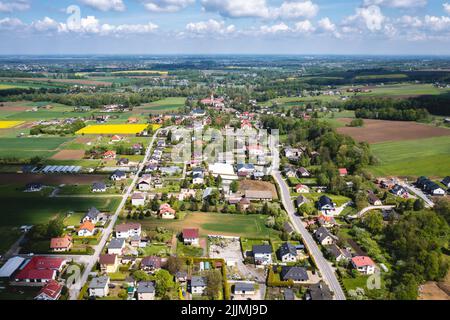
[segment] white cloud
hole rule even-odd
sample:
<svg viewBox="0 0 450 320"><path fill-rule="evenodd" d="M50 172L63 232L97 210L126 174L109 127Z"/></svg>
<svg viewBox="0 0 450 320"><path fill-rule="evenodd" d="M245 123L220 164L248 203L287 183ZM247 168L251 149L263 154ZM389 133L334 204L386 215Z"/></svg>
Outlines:
<svg viewBox="0 0 450 320"><path fill-rule="evenodd" d="M123 2L123 0L80 0L82 3L92 8L102 11L124 11L126 8Z"/></svg>
<svg viewBox="0 0 450 320"><path fill-rule="evenodd" d="M304 21L297 22L295 25L295 31L301 33L311 33L315 31L316 30L312 23L308 20L304 20Z"/></svg>
<svg viewBox="0 0 450 320"><path fill-rule="evenodd" d="M422 20L418 17L416 17L405 15L398 19L397 20L397 21L400 25L404 27L408 27L419 28L423 26L423 24Z"/></svg>
<svg viewBox="0 0 450 320"><path fill-rule="evenodd" d="M445 12L450 15L450 3L444 3L443 6Z"/></svg>
<svg viewBox="0 0 450 320"><path fill-rule="evenodd" d="M336 25L327 17L324 18L318 21L318 25L319 27L323 32L331 34L338 38L342 37L341 36L338 30Z"/></svg>
<svg viewBox="0 0 450 320"><path fill-rule="evenodd" d="M316 16L319 10L319 6L310 1L306 1L296 2L289 1L287 2L283 2L281 6L278 8L271 9L273 16L288 19L293 19L303 17L307 18L311 18Z"/></svg>
<svg viewBox="0 0 450 320"><path fill-rule="evenodd" d="M4 12L23 11L27 10L30 8L30 4L28 0L19 0L17 1L7 1L9 2L0 1L0 12Z"/></svg>
<svg viewBox="0 0 450 320"><path fill-rule="evenodd" d="M0 30L13 30L24 26L24 24L20 19L7 17L6 18L0 19Z"/></svg>
<svg viewBox="0 0 450 320"><path fill-rule="evenodd" d="M427 0L365 0L364 3L365 6L377 5L378 6L386 6L396 8L406 8L419 7L423 7L427 5Z"/></svg>
<svg viewBox="0 0 450 320"><path fill-rule="evenodd" d="M143 0L144 5L147 10L154 12L175 12L185 8L190 5L191 5L196 2L194 1L196 0Z"/></svg>
<svg viewBox="0 0 450 320"><path fill-rule="evenodd" d="M348 17L344 19L343 24L348 27L352 27L352 24L361 24L365 27L372 32L379 31L383 29L383 25L386 20L386 18L381 11L380 6L372 5L368 7L356 8L356 14Z"/></svg>
<svg viewBox="0 0 450 320"><path fill-rule="evenodd" d="M60 26L60 24L56 21L48 17L45 17L45 18L32 23L32 26L35 30L40 31L58 30L58 29Z"/></svg>
<svg viewBox="0 0 450 320"><path fill-rule="evenodd" d="M433 31L450 31L450 17L444 16L439 17L437 16L432 16L426 15L424 19L424 26Z"/></svg>
<svg viewBox="0 0 450 320"><path fill-rule="evenodd" d="M266 0L202 0L203 8L207 11L217 12L221 15L225 17L241 18L242 17L252 17L270 19L276 19L280 18L287 19L294 19L302 17L309 18L316 16L320 7L309 0L305 1L286 0L278 7L272 7L268 5Z"/></svg>
<svg viewBox="0 0 450 320"><path fill-rule="evenodd" d="M281 23L277 24L269 26L264 25L260 27L260 32L263 34L273 34L286 32L290 31L290 28L284 23Z"/></svg>
<svg viewBox="0 0 450 320"><path fill-rule="evenodd" d="M226 25L225 22L211 19L207 21L194 22L188 23L185 28L188 33L195 35L221 34L220 35L230 34L236 31L235 25Z"/></svg>

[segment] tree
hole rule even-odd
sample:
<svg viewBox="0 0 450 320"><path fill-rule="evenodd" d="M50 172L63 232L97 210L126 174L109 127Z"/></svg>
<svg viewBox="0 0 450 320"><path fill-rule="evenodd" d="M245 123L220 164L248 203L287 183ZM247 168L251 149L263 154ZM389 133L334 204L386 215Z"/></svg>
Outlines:
<svg viewBox="0 0 450 320"><path fill-rule="evenodd" d="M156 282L156 295L160 297L164 295L169 291L175 287L175 283L173 279L173 276L166 270L158 270L154 276L154 278Z"/></svg>
<svg viewBox="0 0 450 320"><path fill-rule="evenodd" d="M133 278L138 282L143 281L147 281L151 280L151 276L149 276L146 272L141 270L138 270L133 273Z"/></svg>
<svg viewBox="0 0 450 320"><path fill-rule="evenodd" d="M371 233L378 234L383 230L383 217L381 213L377 211L373 211L366 213L366 214L363 220L364 224Z"/></svg>
<svg viewBox="0 0 450 320"><path fill-rule="evenodd" d="M230 184L230 188L233 193L236 193L239 189L239 183L238 181L234 181Z"/></svg>
<svg viewBox="0 0 450 320"><path fill-rule="evenodd" d="M209 298L213 300L218 298L219 296L219 292L221 291L222 287L222 275L220 271L221 270L213 270L208 273L207 277L207 281L206 294Z"/></svg>
<svg viewBox="0 0 450 320"><path fill-rule="evenodd" d="M182 261L176 257L174 256L170 256L167 261L167 270L172 274L176 274L176 272L180 271L182 267Z"/></svg>
<svg viewBox="0 0 450 320"><path fill-rule="evenodd" d="M413 207L414 211L420 211L424 209L425 207L424 201L423 200L418 198L418 199L415 200Z"/></svg>

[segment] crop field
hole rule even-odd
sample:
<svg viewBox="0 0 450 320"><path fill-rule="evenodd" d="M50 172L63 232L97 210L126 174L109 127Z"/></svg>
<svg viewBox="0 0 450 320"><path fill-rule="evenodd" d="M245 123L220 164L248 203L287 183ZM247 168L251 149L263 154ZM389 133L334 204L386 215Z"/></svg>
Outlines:
<svg viewBox="0 0 450 320"><path fill-rule="evenodd" d="M144 112L142 111L153 113L162 113L176 111L184 107L186 99L187 98L181 97L172 97L152 102L153 103L144 104L137 108L135 108L134 112Z"/></svg>
<svg viewBox="0 0 450 320"><path fill-rule="evenodd" d="M181 232L183 228L199 228L201 235L205 236L209 234L216 234L232 236L252 237L261 238L278 238L278 233L272 229L267 228L265 225L266 217L262 215L237 215L206 213L188 213L184 219L178 220L167 221L155 219L140 221L144 229L150 229L152 230L157 227L164 227L172 230L175 232Z"/></svg>
<svg viewBox="0 0 450 320"><path fill-rule="evenodd" d="M149 126L145 124L112 124L110 125L90 125L76 132L76 134L102 134L106 135L111 134L136 134L142 132Z"/></svg>
<svg viewBox="0 0 450 320"><path fill-rule="evenodd" d="M7 129L16 127L24 123L23 121L0 121L0 129Z"/></svg>
<svg viewBox="0 0 450 320"><path fill-rule="evenodd" d="M0 157L11 158L20 158L18 159L29 158L35 156L47 157L51 156L58 151L58 148L64 143L71 140L71 138L55 137L49 138L0 138Z"/></svg>
<svg viewBox="0 0 450 320"><path fill-rule="evenodd" d="M381 143L372 145L373 154L379 159L380 165L370 167L370 171L377 176L391 176L391 175L416 177L423 175L431 177L441 178L450 174L450 136L446 137L441 137L426 139L420 139L411 141L393 142Z"/></svg>
<svg viewBox="0 0 450 320"><path fill-rule="evenodd" d="M358 96L378 96L407 97L411 97L423 95L437 95L445 93L450 91L450 89L441 89L437 88L430 84L416 84L402 83L404 84L389 85L373 87L368 88L373 91L369 93L358 94Z"/></svg>
<svg viewBox="0 0 450 320"><path fill-rule="evenodd" d="M166 75L170 74L166 71L148 70L129 70L125 71L116 71L111 73L111 74L116 75L130 75L135 74L162 75Z"/></svg>
<svg viewBox="0 0 450 320"><path fill-rule="evenodd" d="M384 79L406 79L409 77L405 74L377 74L373 75L366 75L356 76L355 79L360 80L365 80Z"/></svg>
<svg viewBox="0 0 450 320"><path fill-rule="evenodd" d="M358 141L362 141L370 143L378 143L392 141L399 141L423 139L444 136L450 136L450 130L445 128L435 127L428 125L414 122L398 121L370 120L365 118L363 127L343 127L336 129L339 133L348 135ZM339 121L345 124L350 123L351 119L339 119Z"/></svg>

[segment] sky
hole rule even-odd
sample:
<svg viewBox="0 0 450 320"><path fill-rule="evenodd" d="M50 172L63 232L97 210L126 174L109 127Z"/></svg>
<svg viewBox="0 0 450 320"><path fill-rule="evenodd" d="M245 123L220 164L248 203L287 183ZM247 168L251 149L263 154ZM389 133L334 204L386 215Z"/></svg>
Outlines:
<svg viewBox="0 0 450 320"><path fill-rule="evenodd" d="M381 54L404 55L450 55L450 0L226 0L26 0L0 0L0 54Z"/></svg>

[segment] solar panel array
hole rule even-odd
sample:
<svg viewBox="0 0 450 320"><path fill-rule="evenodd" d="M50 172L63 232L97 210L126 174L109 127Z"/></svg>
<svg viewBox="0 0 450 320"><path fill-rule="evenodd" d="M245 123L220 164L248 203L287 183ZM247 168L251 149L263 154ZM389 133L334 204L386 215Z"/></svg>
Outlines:
<svg viewBox="0 0 450 320"><path fill-rule="evenodd" d="M44 169L43 168L41 172L46 174L57 173L78 173L83 168L80 166L58 166L52 165L54 166L48 165Z"/></svg>

